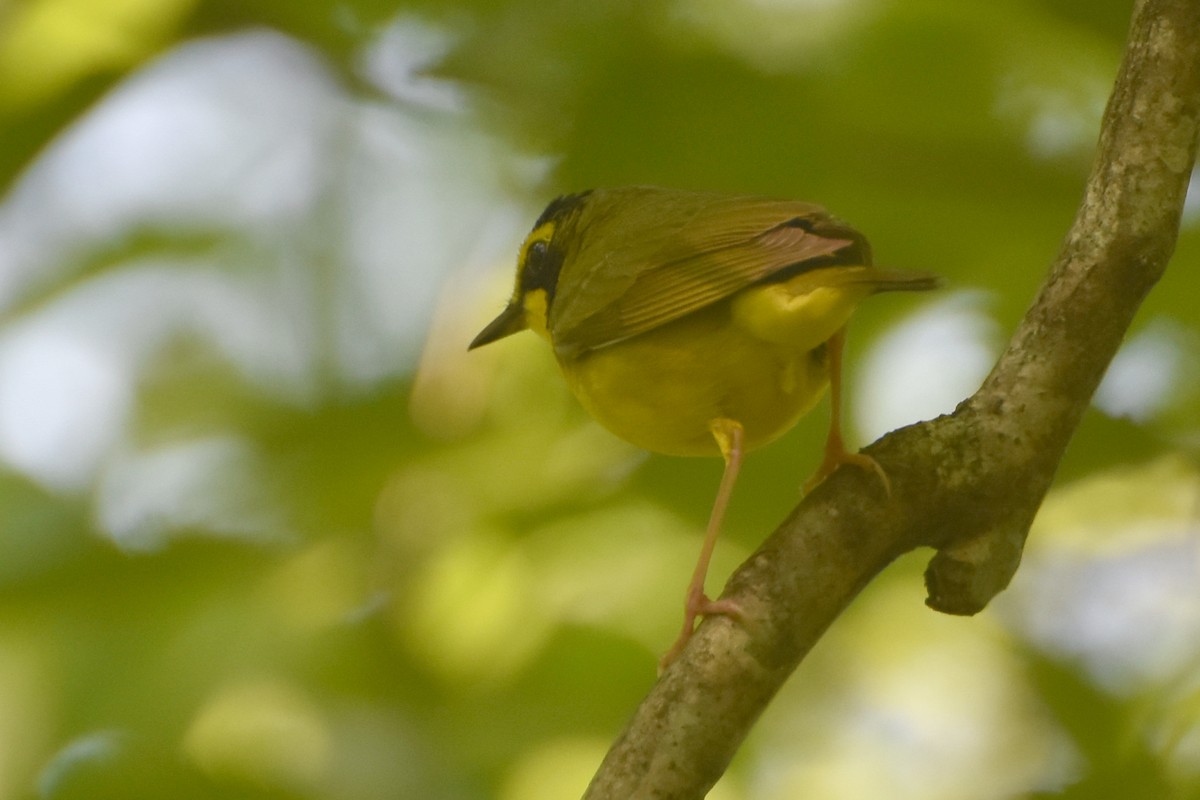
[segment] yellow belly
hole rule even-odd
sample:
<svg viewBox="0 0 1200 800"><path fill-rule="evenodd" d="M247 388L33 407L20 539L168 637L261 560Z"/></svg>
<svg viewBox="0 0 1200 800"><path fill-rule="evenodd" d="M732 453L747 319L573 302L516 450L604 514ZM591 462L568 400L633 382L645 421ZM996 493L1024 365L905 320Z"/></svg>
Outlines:
<svg viewBox="0 0 1200 800"><path fill-rule="evenodd" d="M735 320L730 302L725 302L613 345L559 361L570 388L591 415L616 435L647 450L674 455L721 455L709 427L714 418L733 418L744 426L747 449L766 444L786 432L819 400L829 381L825 346L810 347L764 341Z"/></svg>

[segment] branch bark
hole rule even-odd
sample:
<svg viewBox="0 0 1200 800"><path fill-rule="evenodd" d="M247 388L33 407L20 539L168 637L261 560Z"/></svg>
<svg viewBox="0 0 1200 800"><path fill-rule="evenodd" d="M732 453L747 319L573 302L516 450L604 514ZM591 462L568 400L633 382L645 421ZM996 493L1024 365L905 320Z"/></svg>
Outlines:
<svg viewBox="0 0 1200 800"><path fill-rule="evenodd" d="M1182 207L1200 139L1200 0L1141 0L1136 4L1128 45L1102 124L1098 151L1079 211L1044 286L982 388L950 415L891 433L867 449L891 475L893 495L885 500L873 475L841 469L809 495L731 578L723 594L745 610L744 624L720 617L707 619L682 655L660 679L613 746L585 794L585 800L684 799L703 797L723 772L754 721L807 652L865 584L897 556L921 545L938 549L926 573L929 606L948 613L974 614L1007 585L1019 563L1025 538L1067 444L1144 297L1161 276L1175 246Z"/></svg>

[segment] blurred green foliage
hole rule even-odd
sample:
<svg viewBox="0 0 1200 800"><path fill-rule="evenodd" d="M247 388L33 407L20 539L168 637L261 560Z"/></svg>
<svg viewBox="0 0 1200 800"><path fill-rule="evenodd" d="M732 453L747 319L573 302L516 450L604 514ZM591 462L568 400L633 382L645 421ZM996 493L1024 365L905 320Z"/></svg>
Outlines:
<svg viewBox="0 0 1200 800"><path fill-rule="evenodd" d="M989 353L1028 305L1074 213L1131 11L1127 2L894 0L285 2L281 0L27 0L0 12L0 744L0 798L544 798L576 795L654 676L654 661L672 635L720 464L642 455L592 425L566 393L542 344L522 337L468 356L464 345L503 300L517 242L549 196L587 186L644 183L762 193L820 201L870 234L879 262L942 271ZM1128 359L1078 433L1014 587L977 620L945 619L922 608L919 556L904 559L864 593L766 715L711 798L1195 797L1200 790L1200 703L1196 581L1200 560L1198 214L1191 204L1173 266L1134 328L1141 355ZM711 575L720 581L793 506L823 437L822 410L779 443L748 459ZM982 376L957 361L936 327L950 307L882 300L855 319L850 359L864 363L901 319L935 330L925 374L905 361L883 394L943 384L953 406Z"/></svg>

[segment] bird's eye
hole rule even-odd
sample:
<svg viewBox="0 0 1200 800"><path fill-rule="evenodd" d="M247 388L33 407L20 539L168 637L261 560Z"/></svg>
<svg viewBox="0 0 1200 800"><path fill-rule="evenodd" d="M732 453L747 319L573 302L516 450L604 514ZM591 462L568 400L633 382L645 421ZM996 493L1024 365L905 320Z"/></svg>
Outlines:
<svg viewBox="0 0 1200 800"><path fill-rule="evenodd" d="M524 267L524 272L527 277L527 281L530 286L545 288L549 277L547 273L551 270L548 242L539 239L530 243L526 249Z"/></svg>
<svg viewBox="0 0 1200 800"><path fill-rule="evenodd" d="M546 241L542 240L538 240L530 244L527 254L527 261L532 262L538 262L544 259L548 250L548 245Z"/></svg>

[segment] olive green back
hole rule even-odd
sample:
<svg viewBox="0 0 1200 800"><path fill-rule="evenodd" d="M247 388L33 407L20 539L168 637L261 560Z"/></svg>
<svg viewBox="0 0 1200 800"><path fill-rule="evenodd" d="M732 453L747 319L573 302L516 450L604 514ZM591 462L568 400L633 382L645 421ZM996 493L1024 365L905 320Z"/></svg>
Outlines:
<svg viewBox="0 0 1200 800"><path fill-rule="evenodd" d="M707 306L777 273L830 263L841 250L845 261L869 262L869 251L862 235L829 216L820 206L802 202L644 187L595 190L558 223L553 240L565 256L547 321L556 348L562 355L597 348L637 335Z"/></svg>

